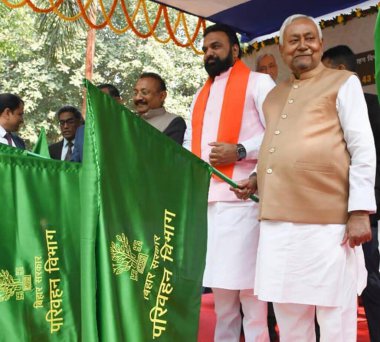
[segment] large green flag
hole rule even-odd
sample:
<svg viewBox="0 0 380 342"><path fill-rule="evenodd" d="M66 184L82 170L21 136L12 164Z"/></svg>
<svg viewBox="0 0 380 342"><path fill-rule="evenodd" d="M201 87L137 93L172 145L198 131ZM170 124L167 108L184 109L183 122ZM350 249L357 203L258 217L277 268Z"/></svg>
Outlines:
<svg viewBox="0 0 380 342"><path fill-rule="evenodd" d="M206 239L207 200L210 170L206 163L197 158L173 141L88 83L87 88L87 111L83 168L83 181L81 185L83 222L82 227L82 325L84 341L129 341L133 342L157 340L162 341L196 341L197 337L201 292L201 282L205 261Z"/></svg>
<svg viewBox="0 0 380 342"><path fill-rule="evenodd" d="M380 103L380 12L379 10L377 17L377 19L375 31L375 39L374 43L375 49L375 77L377 88L377 92L379 101Z"/></svg>
<svg viewBox="0 0 380 342"><path fill-rule="evenodd" d="M201 282L205 259L207 196L210 172L210 167L88 83L88 116L86 126L86 140L83 165L39 158L14 148L0 144L0 187L2 198L2 209L0 249L0 341L151 341L195 341L197 336L201 290Z"/></svg>
<svg viewBox="0 0 380 342"><path fill-rule="evenodd" d="M79 204L79 169L78 165L47 160L22 155L23 151L0 145L0 186L2 207L0 225L1 238L0 243L0 341L80 341L80 310L79 229L80 225Z"/></svg>
<svg viewBox="0 0 380 342"><path fill-rule="evenodd" d="M44 128L42 128L39 135L38 139L33 149L33 153L39 154L41 156L46 158L50 158L50 156L47 139L46 137L46 133Z"/></svg>

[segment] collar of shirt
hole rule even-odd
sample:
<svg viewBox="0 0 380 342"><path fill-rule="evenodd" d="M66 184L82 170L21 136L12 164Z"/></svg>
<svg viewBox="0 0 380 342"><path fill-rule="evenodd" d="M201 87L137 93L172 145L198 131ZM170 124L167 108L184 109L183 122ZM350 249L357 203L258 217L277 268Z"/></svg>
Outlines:
<svg viewBox="0 0 380 342"><path fill-rule="evenodd" d="M8 145L8 142L6 138L4 137L7 132L0 124L0 143ZM13 139L13 136L12 139L12 146L15 147L16 147L15 143Z"/></svg>
<svg viewBox="0 0 380 342"><path fill-rule="evenodd" d="M3 138L4 138L4 137L7 132L0 124L0 137Z"/></svg>
<svg viewBox="0 0 380 342"><path fill-rule="evenodd" d="M321 61L314 69L308 71L301 74L300 75L298 79L297 79L293 73L291 75L291 81L304 80L306 80L314 77L320 73L325 69L326 69L322 63Z"/></svg>
<svg viewBox="0 0 380 342"><path fill-rule="evenodd" d="M145 113L141 115L142 118L146 120L151 118L154 117L158 116L163 115L167 112L166 111L164 107L159 107L161 108L153 109L152 109Z"/></svg>
<svg viewBox="0 0 380 342"><path fill-rule="evenodd" d="M65 137L63 140L63 147L68 148L68 144L69 142ZM73 147L75 143L75 139L73 139L72 141L71 139L72 145Z"/></svg>
<svg viewBox="0 0 380 342"><path fill-rule="evenodd" d="M228 70L222 73L214 78L214 82L222 79L228 78L232 70L232 68L231 66Z"/></svg>

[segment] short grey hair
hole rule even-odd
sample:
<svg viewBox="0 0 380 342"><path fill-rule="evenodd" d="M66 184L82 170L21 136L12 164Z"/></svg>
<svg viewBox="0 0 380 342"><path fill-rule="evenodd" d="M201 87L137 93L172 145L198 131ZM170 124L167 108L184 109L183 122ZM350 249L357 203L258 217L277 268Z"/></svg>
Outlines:
<svg viewBox="0 0 380 342"><path fill-rule="evenodd" d="M276 63L276 59L274 55L270 53L265 53L257 57L256 64L256 71L257 71L259 64L264 57L272 57L275 61Z"/></svg>
<svg viewBox="0 0 380 342"><path fill-rule="evenodd" d="M312 21L315 25L317 29L320 41L321 39L322 41L322 31L318 22L313 17L302 14L294 14L296 15L292 15L285 19L280 29L279 36L279 44L282 45L283 45L283 40L284 32L287 26L288 26L293 22L298 19L307 19Z"/></svg>

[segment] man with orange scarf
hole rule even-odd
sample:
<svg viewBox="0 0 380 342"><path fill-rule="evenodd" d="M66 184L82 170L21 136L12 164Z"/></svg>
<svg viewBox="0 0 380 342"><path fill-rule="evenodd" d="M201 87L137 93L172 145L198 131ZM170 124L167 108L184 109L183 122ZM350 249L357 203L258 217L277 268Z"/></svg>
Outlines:
<svg viewBox="0 0 380 342"><path fill-rule="evenodd" d="M264 131L264 123L262 105L267 94L276 85L268 75L253 72L240 60L241 51L236 34L228 26L217 24L205 29L203 47L205 68L209 75L209 79L196 95L191 108L191 123L187 125L184 146L232 179L239 180L249 175L256 162ZM255 274L256 255L259 233L259 224L257 220L257 205L253 202L248 203L238 200L229 189L229 185L214 177L210 183L208 214L208 235L206 265L202 284L213 289L217 319L215 334L215 341L239 341L241 328L240 303L244 314L243 325L246 341L269 341L267 325L267 304L258 300L252 291Z"/></svg>

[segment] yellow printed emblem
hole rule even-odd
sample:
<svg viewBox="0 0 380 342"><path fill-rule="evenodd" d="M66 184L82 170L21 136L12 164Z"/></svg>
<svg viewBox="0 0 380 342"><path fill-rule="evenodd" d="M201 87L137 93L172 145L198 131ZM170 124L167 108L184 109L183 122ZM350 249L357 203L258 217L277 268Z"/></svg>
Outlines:
<svg viewBox="0 0 380 342"><path fill-rule="evenodd" d="M143 243L135 239L132 244L132 249L130 244L126 235L123 233L120 235L116 235L116 242L111 241L111 246L110 248L112 260L113 271L116 275L120 275L124 272L130 272L130 279L138 282L138 274L143 274L145 269L148 258L148 254L141 253Z"/></svg>
<svg viewBox="0 0 380 342"><path fill-rule="evenodd" d="M23 275L24 271L22 267L18 267L16 270L16 274L20 277L13 277L8 271L4 269L0 270L0 302L4 302L9 300L15 296L16 300L24 300L24 291L31 291L31 275Z"/></svg>

